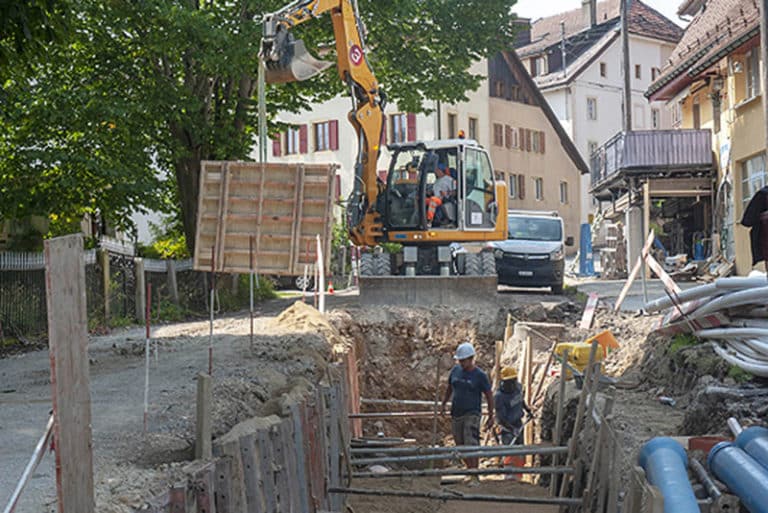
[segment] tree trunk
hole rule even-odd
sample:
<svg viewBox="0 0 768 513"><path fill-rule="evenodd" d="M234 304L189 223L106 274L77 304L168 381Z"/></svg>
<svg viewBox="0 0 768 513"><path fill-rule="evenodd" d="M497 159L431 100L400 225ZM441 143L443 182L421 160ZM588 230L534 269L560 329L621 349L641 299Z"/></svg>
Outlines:
<svg viewBox="0 0 768 513"><path fill-rule="evenodd" d="M200 185L199 181L200 177L201 161L200 156L194 151L192 157L180 159L176 165L176 176L178 187L179 200L181 205L184 232L186 237L186 243L191 255L194 255L195 245L198 201L198 197Z"/></svg>

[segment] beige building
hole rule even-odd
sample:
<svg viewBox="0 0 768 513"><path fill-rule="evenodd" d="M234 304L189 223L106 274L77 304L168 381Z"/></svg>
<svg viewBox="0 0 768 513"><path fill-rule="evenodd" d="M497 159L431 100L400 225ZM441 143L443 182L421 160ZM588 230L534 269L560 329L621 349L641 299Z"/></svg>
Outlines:
<svg viewBox="0 0 768 513"><path fill-rule="evenodd" d="M491 157L499 179L504 179L508 185L510 209L541 210L557 211L564 220L566 237L571 236L578 242L581 205L580 183L581 175L590 172L587 165L530 76L524 65L513 51L504 51L488 61L490 144Z"/></svg>

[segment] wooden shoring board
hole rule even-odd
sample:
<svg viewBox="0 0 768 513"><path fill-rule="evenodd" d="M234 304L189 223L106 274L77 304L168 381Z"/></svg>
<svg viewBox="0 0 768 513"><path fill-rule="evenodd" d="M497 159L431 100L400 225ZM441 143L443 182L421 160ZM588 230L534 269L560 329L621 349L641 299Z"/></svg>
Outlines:
<svg viewBox="0 0 768 513"><path fill-rule="evenodd" d="M215 505L217 513L241 513L243 509L235 509L233 502L233 477L232 472L233 458L229 456L225 456L216 460L215 473Z"/></svg>
<svg viewBox="0 0 768 513"><path fill-rule="evenodd" d="M588 298L583 315L580 322L579 329L591 329L599 297L598 293L593 292L589 294Z"/></svg>
<svg viewBox="0 0 768 513"><path fill-rule="evenodd" d="M288 495L290 511L295 512L301 511L301 504L299 494L299 490L293 485L296 483L298 472L298 466L295 448L293 440L293 433L292 420L286 417L278 426L285 467L284 478L291 484L288 488Z"/></svg>
<svg viewBox="0 0 768 513"><path fill-rule="evenodd" d="M318 467L318 453L317 448L318 442L317 417L316 413L317 409L313 400L312 402L305 403L302 414L303 422L304 435L306 442L307 466L309 483L310 511L316 511L321 509L321 504L323 489L321 476Z"/></svg>
<svg viewBox="0 0 768 513"><path fill-rule="evenodd" d="M229 474L228 507L230 511L241 512L245 512L247 508L247 503L245 493L245 475L242 458L242 453L240 440L230 440L213 446L213 455L218 458L225 458L229 460L227 464L228 468L224 470ZM217 465L217 495L219 491L218 484L220 477Z"/></svg>
<svg viewBox="0 0 768 513"><path fill-rule="evenodd" d="M277 487L278 510L282 512L291 512L291 504L288 483L291 478L286 460L283 442L280 430L278 425L270 427L269 434L273 452L273 463L275 471L275 480Z"/></svg>
<svg viewBox="0 0 768 513"><path fill-rule="evenodd" d="M229 217L228 199L229 197L229 187L231 175L228 162L223 165L219 205L217 230L215 246L216 259L215 266L216 270L220 272L224 270L225 266L225 256L226 240L227 224Z"/></svg>
<svg viewBox="0 0 768 513"><path fill-rule="evenodd" d="M245 513L265 513L265 506L262 492L263 486L261 468L258 452L255 434L247 434L239 439L241 460L243 469L243 477L246 506Z"/></svg>
<svg viewBox="0 0 768 513"><path fill-rule="evenodd" d="M329 481L330 487L337 487L341 486L340 471L341 441L341 434L339 428L340 411L339 410L339 392L338 385L334 385L327 390L326 397L328 403L329 441L328 447L329 469L330 476ZM335 511L341 509L343 502L343 497L339 494L334 494L330 496L330 509Z"/></svg>
<svg viewBox="0 0 768 513"><path fill-rule="evenodd" d="M86 298L85 262L82 235L70 235L47 240L44 244L47 314L48 320L51 393L54 419L53 436L55 451L56 484L58 508L59 513L91 513L95 510L91 418L90 373L89 367Z"/></svg>
<svg viewBox="0 0 768 513"><path fill-rule="evenodd" d="M345 360L348 372L348 377L347 381L349 386L349 402L348 413L353 414L360 413L360 399L359 378L355 347L354 344L349 347L345 356ZM363 436L362 425L362 419L351 419L351 425L352 437L359 438Z"/></svg>
<svg viewBox="0 0 768 513"><path fill-rule="evenodd" d="M273 453L270 439L268 429L259 429L256 434L256 442L259 455L259 462L262 479L262 492L264 497L265 509L266 513L277 513L277 496L276 498L277 489L275 481L275 472L273 466Z"/></svg>
<svg viewBox="0 0 768 513"><path fill-rule="evenodd" d="M169 504L168 513L187 513L187 488L186 483L178 483L171 486L169 492Z"/></svg>
<svg viewBox="0 0 768 513"><path fill-rule="evenodd" d="M211 461L204 465L196 472L192 479L196 508L197 513L216 513L215 490L215 462Z"/></svg>
<svg viewBox="0 0 768 513"><path fill-rule="evenodd" d="M210 247L203 247L202 240L202 229L200 221L206 213L205 206L205 198L209 182L211 181L209 177L212 171L213 164L206 166L205 163L201 163L199 179L198 210L198 214L195 247L195 261L201 266L203 266L202 261L210 257ZM218 212L218 203L215 208ZM209 263L207 267L211 267Z"/></svg>
<svg viewBox="0 0 768 513"><path fill-rule="evenodd" d="M324 240L324 255L330 255L331 254L332 238L333 212L333 204L336 198L335 183L336 185L335 177L336 167L329 167L327 172L328 188L328 195L326 199L326 209L325 232L322 236ZM331 262L327 256L326 256L326 265Z"/></svg>
<svg viewBox="0 0 768 513"><path fill-rule="evenodd" d="M329 440L328 425L325 402L325 393L326 387L320 387L315 390L315 396L317 407L317 428L319 435L317 451L318 451L319 476L321 484L321 490L320 494L321 500L321 507L324 509L330 509L330 503L327 491L329 485L330 477L327 451L328 453Z"/></svg>
<svg viewBox="0 0 768 513"><path fill-rule="evenodd" d="M291 421L293 424L293 443L295 451L297 468L295 478L297 483L300 511L310 511L308 487L307 458L305 447L306 439L304 435L304 431L300 406L292 403L289 408Z"/></svg>

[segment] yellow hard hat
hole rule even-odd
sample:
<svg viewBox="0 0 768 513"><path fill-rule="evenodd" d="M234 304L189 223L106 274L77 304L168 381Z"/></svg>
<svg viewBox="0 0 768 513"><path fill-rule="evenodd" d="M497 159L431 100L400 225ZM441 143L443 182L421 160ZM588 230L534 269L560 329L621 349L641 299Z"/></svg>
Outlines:
<svg viewBox="0 0 768 513"><path fill-rule="evenodd" d="M518 374L516 369L512 367L503 367L501 371L501 379L503 380L516 379Z"/></svg>

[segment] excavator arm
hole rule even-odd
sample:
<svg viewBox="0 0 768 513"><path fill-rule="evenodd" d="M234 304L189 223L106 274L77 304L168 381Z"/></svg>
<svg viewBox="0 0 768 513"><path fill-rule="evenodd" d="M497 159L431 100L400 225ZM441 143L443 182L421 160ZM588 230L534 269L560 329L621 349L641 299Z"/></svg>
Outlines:
<svg viewBox="0 0 768 513"><path fill-rule="evenodd" d="M352 108L347 117L358 135L358 154L355 166L353 190L347 209L350 238L357 245L374 245L383 238L381 215L376 210L377 198L381 188L377 178L377 166L386 99L367 60L363 28L355 0L298 0L265 17L261 53L266 69L266 82L271 83L282 83L309 79L328 67L329 63L317 60L308 53L303 42L294 38L291 29L297 25L316 18L330 11L336 44L338 73L341 79L349 89L352 101Z"/></svg>

